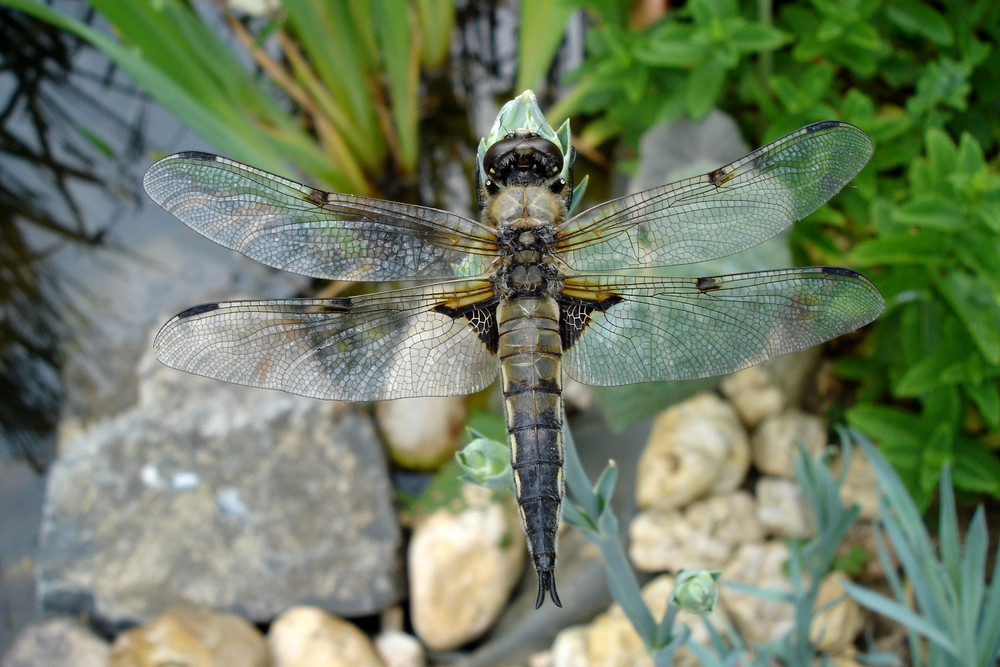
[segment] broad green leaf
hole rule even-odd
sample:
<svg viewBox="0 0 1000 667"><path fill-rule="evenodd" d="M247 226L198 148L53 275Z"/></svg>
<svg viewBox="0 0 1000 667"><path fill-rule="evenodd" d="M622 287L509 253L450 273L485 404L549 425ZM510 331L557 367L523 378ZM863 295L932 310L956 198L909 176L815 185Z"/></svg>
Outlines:
<svg viewBox="0 0 1000 667"><path fill-rule="evenodd" d="M872 405L856 405L847 411L848 422L868 434L881 445L887 442L917 442L924 436L924 428L919 416L896 408Z"/></svg>
<svg viewBox="0 0 1000 667"><path fill-rule="evenodd" d="M726 83L727 69L715 58L710 58L694 68L688 80L686 100L686 108L689 114L695 119L703 117L716 103Z"/></svg>
<svg viewBox="0 0 1000 667"><path fill-rule="evenodd" d="M989 429L993 431L1000 430L1000 390L997 377L991 377L977 383L964 383L962 388L979 410L979 414Z"/></svg>
<svg viewBox="0 0 1000 667"><path fill-rule="evenodd" d="M953 34L947 19L927 3L919 0L893 0L886 8L888 18L907 33L920 35L941 46L949 46L953 40Z"/></svg>
<svg viewBox="0 0 1000 667"><path fill-rule="evenodd" d="M668 23L654 33L650 40L640 45L635 51L635 57L638 62L646 65L666 67L688 67L709 57L705 45L690 39L694 32L690 26L677 23Z"/></svg>
<svg viewBox="0 0 1000 667"><path fill-rule="evenodd" d="M895 264L939 265L947 261L940 253L942 246L942 239L940 234L933 231L922 231L911 234L880 237L860 243L853 249L850 256L852 261L863 266Z"/></svg>
<svg viewBox="0 0 1000 667"><path fill-rule="evenodd" d="M971 134L967 133L963 133L959 141L957 155L957 171L964 174L972 175L983 171L987 168L981 146Z"/></svg>
<svg viewBox="0 0 1000 667"><path fill-rule="evenodd" d="M939 346L933 352L905 370L902 375L894 384L894 394L900 397L916 397L931 391L938 385L945 382L944 377L948 372L957 368L959 376L967 356L967 351L960 349L955 346ZM957 384L962 378L950 379L950 383Z"/></svg>
<svg viewBox="0 0 1000 667"><path fill-rule="evenodd" d="M895 210L894 217L898 223L927 228L939 229L954 232L960 232L968 223L959 206L954 202L937 195L922 195L918 194L914 199L900 206Z"/></svg>
<svg viewBox="0 0 1000 667"><path fill-rule="evenodd" d="M992 365L1000 364L1000 304L997 297L981 279L959 270L952 270L940 284L941 295L965 326L983 357Z"/></svg>
<svg viewBox="0 0 1000 667"><path fill-rule="evenodd" d="M970 438L962 437L956 444L953 458L952 473L955 485L959 488L969 492L978 493L987 493L996 498L1000 498L1000 464L995 455L988 450L980 443Z"/></svg>
<svg viewBox="0 0 1000 667"><path fill-rule="evenodd" d="M964 243L955 247L956 256L960 259L963 264L986 283L991 291L996 295L1000 295L1000 236L994 238L972 239L972 243Z"/></svg>
<svg viewBox="0 0 1000 667"><path fill-rule="evenodd" d="M741 51L748 53L752 53L777 49L789 42L792 36L772 27L757 23L746 23L731 38L732 45Z"/></svg>
<svg viewBox="0 0 1000 667"><path fill-rule="evenodd" d="M940 183L944 184L946 176L957 171L957 152L955 144L947 134L938 128L930 127L925 134L925 148L928 165L934 172Z"/></svg>

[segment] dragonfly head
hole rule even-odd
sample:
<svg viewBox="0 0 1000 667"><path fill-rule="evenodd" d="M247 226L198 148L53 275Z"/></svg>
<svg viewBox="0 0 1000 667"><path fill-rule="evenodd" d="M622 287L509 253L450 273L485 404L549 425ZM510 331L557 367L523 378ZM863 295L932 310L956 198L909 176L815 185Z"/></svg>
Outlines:
<svg viewBox="0 0 1000 667"><path fill-rule="evenodd" d="M533 91L527 90L505 104L501 109L488 135L481 140L477 153L477 195L481 209L485 208L487 198L498 193L502 188L513 186L537 186L548 187L562 198L568 209L574 197L572 168L575 157L568 120L557 131L553 129L542 114Z"/></svg>
<svg viewBox="0 0 1000 667"><path fill-rule="evenodd" d="M545 185L560 175L563 167L563 154L556 144L535 132L522 128L508 134L490 146L483 157L483 166L487 183L493 183L501 187L520 186Z"/></svg>

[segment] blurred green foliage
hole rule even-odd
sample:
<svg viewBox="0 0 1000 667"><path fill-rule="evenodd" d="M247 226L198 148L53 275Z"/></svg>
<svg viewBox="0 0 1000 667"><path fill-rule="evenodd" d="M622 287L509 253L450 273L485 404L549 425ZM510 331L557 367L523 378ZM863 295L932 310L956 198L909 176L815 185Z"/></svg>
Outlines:
<svg viewBox="0 0 1000 667"><path fill-rule="evenodd" d="M984 492L1000 498L1000 390L1000 175L996 161L1000 135L1000 4L992 0L804 0L775 4L762 0L692 0L640 28L628 5L607 0L582 0L593 20L586 63L570 77L571 88L550 117L588 114L595 120L578 135L592 145L618 134L634 145L652 125L686 116L699 117L716 107L735 117L756 146L812 121L837 117L869 132L876 146L872 162L835 201L792 229L793 252L800 263L841 264L863 268L887 299L887 312L869 330L857 356L840 360L836 370L861 384L856 405L846 413L849 422L877 440L922 507L929 502L944 462L950 462L955 485L965 492Z"/></svg>
<svg viewBox="0 0 1000 667"><path fill-rule="evenodd" d="M361 0L349 3L320 0L283 0L257 17L237 16L222 2L194 3L183 0L86 0L110 24L117 39L35 0L0 0L5 4L68 31L95 46L132 77L144 91L226 155L271 171L287 173L292 167L341 192L371 193L373 180L381 177L389 156L402 175L413 175L417 167L420 68L439 68L444 61L454 20L454 5L433 0ZM260 69L260 75L246 65L250 59Z"/></svg>

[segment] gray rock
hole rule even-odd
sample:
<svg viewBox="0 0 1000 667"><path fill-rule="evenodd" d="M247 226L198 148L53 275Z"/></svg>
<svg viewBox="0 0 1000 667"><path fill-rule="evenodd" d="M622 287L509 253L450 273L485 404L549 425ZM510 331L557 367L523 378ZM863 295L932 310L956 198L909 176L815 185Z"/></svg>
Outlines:
<svg viewBox="0 0 1000 667"><path fill-rule="evenodd" d="M0 667L104 667L108 664L111 654L110 646L78 620L65 617L55 617L37 623L24 628L10 648L0 660Z"/></svg>
<svg viewBox="0 0 1000 667"><path fill-rule="evenodd" d="M44 496L45 479L24 462L14 461L0 461L0 543L0 619L0 655L12 642L21 629L41 619L36 599L35 573L42 508Z"/></svg>
<svg viewBox="0 0 1000 667"><path fill-rule="evenodd" d="M226 384L165 369L148 358L143 362L138 404L132 409L77 433L51 471L43 525L39 589L45 609L88 614L111 628L148 620L168 607L187 604L240 613L254 621L267 621L296 603L311 602L343 615L373 614L400 597L400 532L393 509L385 459L370 418L348 404L326 402Z"/></svg>

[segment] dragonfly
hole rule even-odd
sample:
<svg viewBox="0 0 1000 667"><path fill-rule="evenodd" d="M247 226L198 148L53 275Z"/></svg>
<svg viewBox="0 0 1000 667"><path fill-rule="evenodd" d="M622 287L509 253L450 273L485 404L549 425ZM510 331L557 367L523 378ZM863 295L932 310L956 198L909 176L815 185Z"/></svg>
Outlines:
<svg viewBox="0 0 1000 667"><path fill-rule="evenodd" d="M546 121L531 90L506 103L476 154L477 219L427 207L319 190L220 156L189 151L158 160L144 176L145 190L158 205L208 239L272 267L320 279L344 281L421 281L412 286L356 296L215 302L191 307L167 321L153 341L159 361L171 367L229 382L331 400L372 401L476 393L500 379L515 495L538 581L536 608L548 597L562 607L555 583L556 537L563 496L563 373L584 384L607 386L701 378L729 373L824 342L874 321L885 307L879 292L864 276L843 267L818 266L699 277L663 277L650 270L726 257L767 240L820 207L858 174L873 153L865 132L842 121L821 121L801 128L709 173L611 200L575 214L582 186L573 184L574 154L568 120L556 132Z"/></svg>

